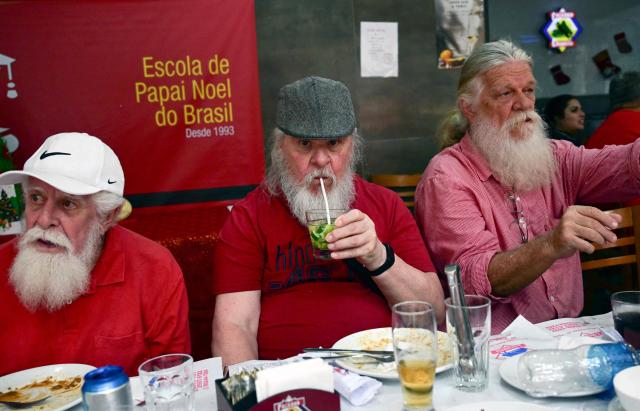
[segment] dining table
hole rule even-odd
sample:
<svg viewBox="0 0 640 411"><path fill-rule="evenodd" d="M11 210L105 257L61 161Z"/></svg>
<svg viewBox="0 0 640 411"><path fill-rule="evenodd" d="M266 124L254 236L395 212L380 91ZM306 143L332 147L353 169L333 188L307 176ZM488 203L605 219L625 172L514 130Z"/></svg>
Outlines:
<svg viewBox="0 0 640 411"><path fill-rule="evenodd" d="M587 338L592 342L611 342L616 336L607 332L614 330L612 313L602 315L581 317L573 319L556 319L534 325L520 317L501 334L491 336L489 344L490 355L487 388L479 392L465 392L454 387L454 370L450 368L437 373L433 388L433 405L435 411L445 411L466 405L464 411L491 411L490 407L483 407L483 403L506 402L513 406L514 411L526 411L531 404L538 405L554 411L622 411L612 389L590 395L567 397L534 398L504 380L499 369L512 357L517 357L527 351L542 348L556 347L560 340ZM356 407L340 395L341 411L399 411L403 409L401 386L397 379L380 379L382 385L371 401ZM245 369L269 367L292 361L298 361L297 356L289 359L274 361L253 360L237 364L229 368ZM212 388L213 380L222 374L221 359L217 357L196 363L202 368L209 366L211 379L209 383ZM205 406L196 398L196 411L213 410L218 409L214 393L210 392ZM135 376L132 380L132 390L140 392L133 399L141 397L141 388ZM80 411L83 407L79 404L70 411Z"/></svg>
<svg viewBox="0 0 640 411"><path fill-rule="evenodd" d="M451 408L465 404L480 404L491 402L513 402L535 404L557 411L603 411L617 409L609 405L616 399L613 390L587 396L534 398L504 381L500 374L500 367L511 357L497 354L495 347L499 347L501 340L508 341L511 352L524 351L520 347L524 344L533 350L543 342L525 337L519 338L518 331L514 329L513 335L508 336L502 335L492 336L487 388L479 392L465 392L454 387L455 382L454 370L450 369L437 374L433 388L433 406L436 411L446 411ZM581 317L576 319L556 320L535 324L538 329L548 333L554 340L570 333L580 334L606 342L610 340L606 333L599 334L599 330L613 329L613 319L611 313L595 316ZM399 381L386 379L377 395L365 405L356 407L351 404L342 396L341 400L341 411L379 411L402 410L402 393ZM480 411L482 407L478 405L477 410ZM550 346L547 341L545 347ZM491 411L488 407L484 411Z"/></svg>

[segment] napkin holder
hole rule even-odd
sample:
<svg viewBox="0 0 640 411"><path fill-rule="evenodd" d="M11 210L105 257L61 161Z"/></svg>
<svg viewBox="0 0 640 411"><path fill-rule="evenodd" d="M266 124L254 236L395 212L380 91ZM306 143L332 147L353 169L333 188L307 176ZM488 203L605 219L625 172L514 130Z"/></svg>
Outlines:
<svg viewBox="0 0 640 411"><path fill-rule="evenodd" d="M313 389L299 389L282 392L269 397L258 403L255 391L253 391L235 404L231 405L228 400L221 385L225 379L220 379L215 381L216 392L218 411L275 411L298 410L302 411L315 410L340 411L340 396L336 393Z"/></svg>

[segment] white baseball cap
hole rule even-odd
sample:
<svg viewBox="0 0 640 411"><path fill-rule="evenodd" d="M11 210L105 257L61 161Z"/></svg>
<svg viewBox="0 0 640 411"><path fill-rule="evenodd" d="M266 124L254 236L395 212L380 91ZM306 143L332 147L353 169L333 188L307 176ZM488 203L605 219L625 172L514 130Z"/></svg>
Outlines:
<svg viewBox="0 0 640 411"><path fill-rule="evenodd" d="M0 174L0 184L13 184L26 182L29 176L39 179L65 193L76 195L87 195L96 193L104 190L122 196L124 191L124 173L120 163L114 151L99 139L85 133L67 132L48 137L41 146L26 162L23 170L13 170Z"/></svg>

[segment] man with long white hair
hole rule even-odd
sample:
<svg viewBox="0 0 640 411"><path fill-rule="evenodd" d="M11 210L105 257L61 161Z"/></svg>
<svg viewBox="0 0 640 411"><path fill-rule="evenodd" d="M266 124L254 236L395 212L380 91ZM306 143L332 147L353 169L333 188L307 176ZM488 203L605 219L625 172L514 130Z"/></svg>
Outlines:
<svg viewBox="0 0 640 411"><path fill-rule="evenodd" d="M187 296L181 270L169 251L154 242L117 225L117 216L123 203L124 174L116 154L98 138L82 133L60 133L47 138L43 144L26 162L23 170L6 172L0 175L0 184L21 183L24 191L26 232L0 247L0 321L3 336L0 341L0 375L33 367L61 363L85 363L96 367L111 364L123 366L129 375L136 375L139 364L150 357L173 352L190 352Z"/></svg>
<svg viewBox="0 0 640 411"><path fill-rule="evenodd" d="M213 353L228 364L259 358L264 359L284 358L300 353L304 347L330 346L340 338L358 331L390 325L390 305L403 300L429 301L434 307L439 321L443 319L443 297L442 290L415 223L408 209L396 194L385 188L366 182L353 172L363 144L356 132L356 120L349 90L340 82L319 77L306 77L283 87L279 94L270 168L265 182L234 207L221 232L214 254L213 292L217 295L213 323ZM320 183L324 184L329 208L350 210L335 220L336 229L327 235L331 259L325 260L314 257L304 211L326 208Z"/></svg>
<svg viewBox="0 0 640 411"><path fill-rule="evenodd" d="M583 308L583 291L579 252L594 252L593 243L604 244L615 240L617 236L610 230L617 226L621 216L606 213L594 207L576 205L620 201L637 196L640 191L640 144L607 147L601 151L578 148L568 142L548 139L545 124L534 109L536 84L532 71L532 60L525 52L508 41L501 40L480 45L464 64L458 87L457 106L440 128L444 149L430 161L416 192L416 217L426 243L440 273L448 263L459 263L466 293L486 295L492 299L492 332L500 332L520 314L535 323L555 318L577 316Z"/></svg>

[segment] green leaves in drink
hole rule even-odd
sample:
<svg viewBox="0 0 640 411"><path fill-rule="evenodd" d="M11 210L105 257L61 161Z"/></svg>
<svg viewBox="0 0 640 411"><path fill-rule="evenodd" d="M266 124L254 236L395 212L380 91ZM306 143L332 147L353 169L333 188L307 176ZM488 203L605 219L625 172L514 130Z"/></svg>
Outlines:
<svg viewBox="0 0 640 411"><path fill-rule="evenodd" d="M317 224L310 224L308 227L313 248L323 250L328 250L328 244L325 239L327 234L328 234L336 228L334 224L319 223Z"/></svg>

